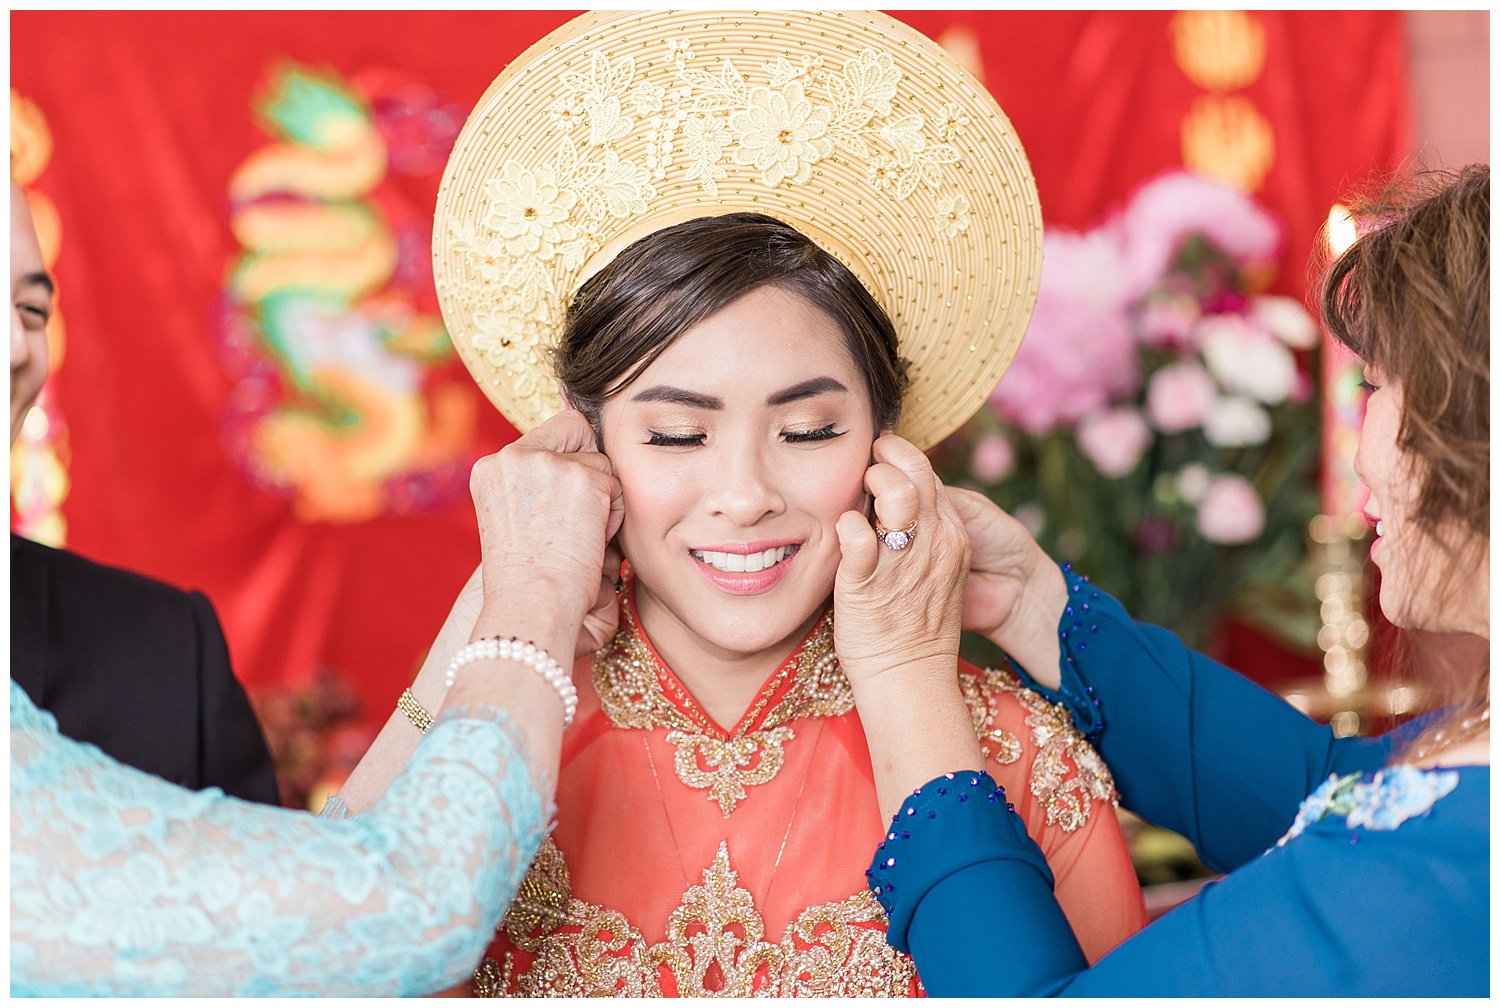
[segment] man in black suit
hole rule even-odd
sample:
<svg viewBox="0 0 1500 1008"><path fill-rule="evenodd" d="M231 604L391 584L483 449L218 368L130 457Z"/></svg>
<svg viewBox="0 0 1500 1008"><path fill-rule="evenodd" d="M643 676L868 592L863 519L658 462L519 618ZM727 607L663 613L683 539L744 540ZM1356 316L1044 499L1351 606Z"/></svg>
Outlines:
<svg viewBox="0 0 1500 1008"><path fill-rule="evenodd" d="M11 675L38 706L52 713L64 735L93 744L118 760L195 790L215 785L238 797L275 805L277 788L270 754L248 698L231 670L226 643L212 606L206 597L11 535ZM53 283L45 269L30 212L19 186L11 182L11 260L13 295L11 350L11 443L47 377L46 325L52 310Z"/></svg>

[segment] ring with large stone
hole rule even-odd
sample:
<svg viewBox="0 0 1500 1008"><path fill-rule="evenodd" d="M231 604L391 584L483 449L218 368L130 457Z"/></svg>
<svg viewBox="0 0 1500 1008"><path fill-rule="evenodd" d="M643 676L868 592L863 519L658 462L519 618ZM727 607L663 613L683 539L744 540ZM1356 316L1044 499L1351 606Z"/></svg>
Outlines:
<svg viewBox="0 0 1500 1008"><path fill-rule="evenodd" d="M903 550L909 546L914 539L918 521L914 520L902 529L887 529L877 521L875 525L875 534L885 548L894 551Z"/></svg>

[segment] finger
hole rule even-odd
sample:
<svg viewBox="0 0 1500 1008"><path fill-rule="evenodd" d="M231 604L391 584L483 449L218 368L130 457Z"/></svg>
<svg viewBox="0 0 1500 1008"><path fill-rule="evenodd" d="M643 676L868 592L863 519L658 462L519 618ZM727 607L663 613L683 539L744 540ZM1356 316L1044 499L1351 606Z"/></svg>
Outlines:
<svg viewBox="0 0 1500 1008"><path fill-rule="evenodd" d="M879 544L873 530L863 515L853 510L841 515L836 525L842 555L838 576L842 580L856 585L864 582L874 573L879 559Z"/></svg>
<svg viewBox="0 0 1500 1008"><path fill-rule="evenodd" d="M593 429L583 414L576 410L564 409L522 437L518 442L527 446L564 453L596 452L597 443Z"/></svg>
<svg viewBox="0 0 1500 1008"><path fill-rule="evenodd" d="M865 485L873 497L876 517L886 529L900 529L906 527L919 518L919 497L917 488L906 473L892 465L885 463L878 463L866 470Z"/></svg>
<svg viewBox="0 0 1500 1008"><path fill-rule="evenodd" d="M938 482L927 457L910 442L893 434L883 436L875 441L872 447L872 453L876 461L888 464L902 471L911 481L917 491L918 511L914 517L932 514L936 504Z"/></svg>

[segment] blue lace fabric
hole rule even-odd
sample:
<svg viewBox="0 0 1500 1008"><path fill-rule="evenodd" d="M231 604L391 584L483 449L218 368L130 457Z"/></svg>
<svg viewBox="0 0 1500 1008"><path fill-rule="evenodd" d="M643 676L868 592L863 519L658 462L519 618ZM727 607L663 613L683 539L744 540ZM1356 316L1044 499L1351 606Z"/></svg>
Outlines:
<svg viewBox="0 0 1500 1008"><path fill-rule="evenodd" d="M114 761L94 747L61 736L54 721L11 682L11 995L16 996L174 996L421 995L445 988L469 976L545 835L552 808L542 799L544 781L504 711L481 706L442 712L409 764L373 809L357 818L324 817L238 801L215 788L193 793Z"/></svg>

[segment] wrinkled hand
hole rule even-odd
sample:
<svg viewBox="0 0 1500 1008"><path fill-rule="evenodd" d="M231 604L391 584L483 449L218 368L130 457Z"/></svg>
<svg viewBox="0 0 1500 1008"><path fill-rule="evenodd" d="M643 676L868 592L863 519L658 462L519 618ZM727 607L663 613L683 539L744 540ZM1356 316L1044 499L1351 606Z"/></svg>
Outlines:
<svg viewBox="0 0 1500 1008"><path fill-rule="evenodd" d="M969 569L969 543L963 524L923 453L906 440L889 434L873 443L874 464L867 470L865 484L874 499L874 509L879 522L888 529L902 529L916 519L916 534L908 547L896 552L883 546L865 515L850 511L840 517L837 527L843 554L834 585L835 647L843 670L856 687L905 668L955 673L959 643L964 580Z"/></svg>
<svg viewBox="0 0 1500 1008"><path fill-rule="evenodd" d="M578 654L591 653L610 639L616 618L613 585L619 571L620 554L607 546L623 521L623 494L607 457L597 451L594 431L580 412L566 409L500 451L475 463L470 480L481 539L483 592L487 602L526 604L556 602L560 619L580 625Z"/></svg>
<svg viewBox="0 0 1500 1008"><path fill-rule="evenodd" d="M1014 657L1042 686L1057 687L1059 649L1056 634L1058 621L1066 604L1066 586L1060 571L1023 526L981 493L961 488L947 488L947 497L966 530L971 549L970 568L966 581L963 609L963 629L981 634Z"/></svg>

